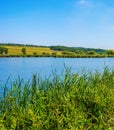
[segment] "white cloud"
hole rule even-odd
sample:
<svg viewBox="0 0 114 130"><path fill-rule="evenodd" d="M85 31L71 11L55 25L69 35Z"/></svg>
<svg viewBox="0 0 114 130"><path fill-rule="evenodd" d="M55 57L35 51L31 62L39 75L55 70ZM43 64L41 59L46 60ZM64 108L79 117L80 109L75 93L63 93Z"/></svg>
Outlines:
<svg viewBox="0 0 114 130"><path fill-rule="evenodd" d="M114 25L110 28L114 29Z"/></svg>
<svg viewBox="0 0 114 130"><path fill-rule="evenodd" d="M92 2L88 0L75 0L74 5L77 6L77 5L80 6L90 6L91 8Z"/></svg>
<svg viewBox="0 0 114 130"><path fill-rule="evenodd" d="M88 1L84 0L80 0L79 2L80 4L84 4Z"/></svg>

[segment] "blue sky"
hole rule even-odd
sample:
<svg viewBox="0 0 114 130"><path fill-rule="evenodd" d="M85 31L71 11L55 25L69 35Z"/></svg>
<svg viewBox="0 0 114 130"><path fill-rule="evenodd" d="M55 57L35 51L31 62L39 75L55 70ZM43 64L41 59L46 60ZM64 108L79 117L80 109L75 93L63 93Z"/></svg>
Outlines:
<svg viewBox="0 0 114 130"><path fill-rule="evenodd" d="M62 45L80 47L101 48L110 49L114 49L114 0L0 0L0 42L11 43L33 44L36 45Z"/></svg>

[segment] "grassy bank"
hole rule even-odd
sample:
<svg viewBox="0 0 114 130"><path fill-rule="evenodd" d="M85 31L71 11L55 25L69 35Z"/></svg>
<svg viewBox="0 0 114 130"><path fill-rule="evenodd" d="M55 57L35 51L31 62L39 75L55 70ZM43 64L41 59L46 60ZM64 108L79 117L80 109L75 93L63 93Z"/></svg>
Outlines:
<svg viewBox="0 0 114 130"><path fill-rule="evenodd" d="M108 57L114 57L114 50L105 50L101 49L87 48L70 47L56 46L40 46L30 45L8 44L0 44L0 57L62 57L66 58L64 57L75 58L95 58L99 57L97 58Z"/></svg>
<svg viewBox="0 0 114 130"><path fill-rule="evenodd" d="M69 69L66 69L62 76L56 75L56 73L53 74L53 79L47 79L43 80L37 76L33 74L32 82L28 82L23 85L23 80L19 79L12 83L11 87L8 91L7 86L4 87L4 91L3 96L0 100L0 130L113 130L114 128L114 70L110 70L107 68L105 68L103 73L101 74L97 72L93 74L93 73L82 72L82 75L70 73Z"/></svg>

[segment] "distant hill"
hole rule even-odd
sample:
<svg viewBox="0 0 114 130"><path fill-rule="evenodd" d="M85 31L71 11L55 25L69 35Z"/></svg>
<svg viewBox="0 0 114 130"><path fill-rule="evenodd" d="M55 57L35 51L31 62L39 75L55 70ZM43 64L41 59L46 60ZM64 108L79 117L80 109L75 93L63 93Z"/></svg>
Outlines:
<svg viewBox="0 0 114 130"><path fill-rule="evenodd" d="M60 51L68 51L72 52L83 51L83 52L94 51L97 53L101 54L105 54L107 51L103 49L87 48L81 47L73 47L59 46L50 46L50 49Z"/></svg>
<svg viewBox="0 0 114 130"><path fill-rule="evenodd" d="M38 57L40 56L45 57L114 57L114 50L108 50L102 49L90 48L80 47L76 47L60 46L61 45L53 46L48 46L32 45L26 44L10 43L0 43L0 57L6 57L4 56L11 57L9 56L13 57L16 56L23 57L21 56L28 57L35 57L33 56ZM26 51L25 55L22 50L24 49Z"/></svg>
<svg viewBox="0 0 114 130"><path fill-rule="evenodd" d="M0 45L1 45L5 46L3 45L10 46L22 46L35 47L42 47L47 48L48 46L37 45L25 44L13 43L0 43Z"/></svg>
<svg viewBox="0 0 114 130"><path fill-rule="evenodd" d="M98 49L92 48L78 47L71 47L56 45L58 46L46 46L36 45L26 44L12 43L0 43L0 45L1 45L5 46L4 45L8 46L6 45L11 46L23 46L34 47L38 47L49 48L53 50L60 51L67 51L71 52L84 51L82 52L95 51L97 53L101 54L105 54L107 51L104 49Z"/></svg>

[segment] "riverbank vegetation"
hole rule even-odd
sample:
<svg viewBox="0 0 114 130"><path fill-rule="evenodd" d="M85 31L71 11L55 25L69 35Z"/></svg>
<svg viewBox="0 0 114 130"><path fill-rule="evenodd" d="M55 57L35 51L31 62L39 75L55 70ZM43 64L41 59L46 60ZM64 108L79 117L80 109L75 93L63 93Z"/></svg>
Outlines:
<svg viewBox="0 0 114 130"><path fill-rule="evenodd" d="M5 44L1 43L0 46L0 57L63 57L76 58L85 57L83 58L90 57L114 57L114 50L110 50L98 49L90 48L74 47L58 46L43 46L29 45L13 44Z"/></svg>
<svg viewBox="0 0 114 130"><path fill-rule="evenodd" d="M5 86L1 86L1 88L4 88L3 95L1 93L0 104L0 129L3 130L114 130L114 70L110 70L107 68L104 69L103 73L96 72L94 73L81 71L83 72L81 74L75 73L71 73L69 69L66 68L61 75L57 75L57 74L53 72L53 76L49 79L43 79L36 75L33 75L32 80L25 83L23 81L20 77L17 80L10 83L10 87L7 87L7 83Z"/></svg>

